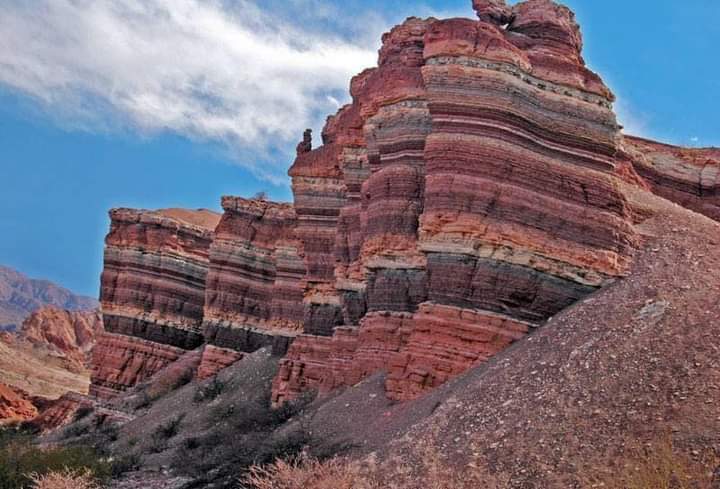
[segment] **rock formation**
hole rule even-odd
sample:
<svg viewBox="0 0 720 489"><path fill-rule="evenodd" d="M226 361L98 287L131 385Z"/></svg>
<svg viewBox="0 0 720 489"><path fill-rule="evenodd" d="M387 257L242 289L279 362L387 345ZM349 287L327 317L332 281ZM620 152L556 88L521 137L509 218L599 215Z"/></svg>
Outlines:
<svg viewBox="0 0 720 489"><path fill-rule="evenodd" d="M69 311L53 307L45 307L30 315L23 323L20 335L22 339L36 346L49 349L55 355L66 359L69 365L79 369L89 366L91 352L98 338L103 331L102 319L98 311L88 312Z"/></svg>
<svg viewBox="0 0 720 489"><path fill-rule="evenodd" d="M493 355L565 307L625 273L630 262L635 240L629 209L614 176L620 131L611 108L613 96L598 77L584 66L580 51L583 42L571 11L550 2L529 1L509 9L501 2L475 2L481 22L465 19L410 19L384 36L378 68L361 75L366 93L357 89L358 79L353 80L353 104L328 121L325 132L330 133L347 114L360 112L365 140L355 140L368 159L357 204L346 182L346 205L341 208L336 249L335 289L341 292L344 324L329 338L299 337L289 351L273 388L276 403L313 388L323 391L355 382L380 368L388 371L387 392L395 399L410 399ZM314 154L314 172L319 173L320 155L330 150L327 144L297 159L290 176ZM373 79L392 78L391 90L376 91ZM335 160L325 165L326 171L346 166Z"/></svg>
<svg viewBox="0 0 720 489"><path fill-rule="evenodd" d="M34 418L39 412L27 393L18 389L0 383L0 424L11 421L22 421Z"/></svg>
<svg viewBox="0 0 720 489"><path fill-rule="evenodd" d="M292 205L224 196L222 203L225 212L215 231L215 237L210 248L210 261L205 296L203 331L206 341L212 345L250 352L268 344L279 354L284 354L290 341L302 327L302 308L303 290L300 283L304 274L304 267L298 250L300 245L295 235L296 217Z"/></svg>
<svg viewBox="0 0 720 489"><path fill-rule="evenodd" d="M720 148L705 148L699 149L683 148L655 142L640 138L624 136L624 149L628 154L636 171L657 195L716 220L720 220Z"/></svg>
<svg viewBox="0 0 720 489"><path fill-rule="evenodd" d="M23 412L21 418L25 419L33 417L55 399L66 393L87 394L90 382L90 369L91 351L97 338L102 332L102 322L99 312L67 311L51 306L46 306L31 314L23 323L20 330L15 333L5 333L0 340L0 384L8 387L3 394L6 410L0 409L0 420L14 417L10 411ZM8 389L16 392L14 397ZM27 409L28 402L32 409Z"/></svg>
<svg viewBox="0 0 720 489"><path fill-rule="evenodd" d="M184 351L196 348L203 343L201 331L210 246L214 230L220 216L209 211L187 211L176 209L156 211L143 211L127 209L115 209L110 212L111 226L106 242L100 295L105 333L100 339L94 351L93 374L91 393L99 397L108 397L147 378L181 356Z"/></svg>
<svg viewBox="0 0 720 489"><path fill-rule="evenodd" d="M141 381L203 343L198 376L207 377L263 346L271 346L276 355L284 355L273 388L273 401L278 404L311 389L325 392L357 382L378 371L387 371L386 393L395 400L412 399L498 353L565 308L628 273L638 241L633 223L637 211L629 205L623 190L630 182L717 218L718 200L718 160L716 150L687 151L623 136L612 109L614 97L598 75L588 69L582 57L582 36L572 11L549 0L529 0L510 7L501 0L473 0L479 19L409 19L384 35L377 66L354 76L349 87L353 101L328 118L316 147L309 129L304 133L290 171L294 204L224 196L222 218L201 219L192 213L115 210L106 249L102 299L107 335L97 350L93 392L106 397Z"/></svg>

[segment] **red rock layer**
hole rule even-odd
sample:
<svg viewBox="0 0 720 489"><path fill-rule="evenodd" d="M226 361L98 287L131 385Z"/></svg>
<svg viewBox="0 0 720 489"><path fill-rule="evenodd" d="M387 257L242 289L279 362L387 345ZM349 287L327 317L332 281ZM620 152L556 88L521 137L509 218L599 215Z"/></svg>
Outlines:
<svg viewBox="0 0 720 489"><path fill-rule="evenodd" d="M110 333L104 333L99 339L93 351L93 369L90 390L90 395L103 399L108 399L129 388L149 378L182 356L185 350L181 348L126 335Z"/></svg>
<svg viewBox="0 0 720 489"><path fill-rule="evenodd" d="M38 410L27 394L20 390L12 388L4 384L0 383L0 424L5 422L29 420L37 416Z"/></svg>
<svg viewBox="0 0 720 489"><path fill-rule="evenodd" d="M222 202L225 212L215 232L215 237L210 248L210 264L206 287L203 331L207 342L220 346L250 352L266 344L273 345L279 354L284 353L291 338L302 328L303 312L303 287L301 283L305 270L299 251L300 244L296 236L296 215L291 205L274 203L263 200L250 200L237 197L224 197Z"/></svg>
<svg viewBox="0 0 720 489"><path fill-rule="evenodd" d="M623 146L636 171L651 188L654 193L685 207L705 215L716 220L720 220L720 148L702 148L694 149L677 147L630 136L625 136Z"/></svg>
<svg viewBox="0 0 720 489"><path fill-rule="evenodd" d="M295 340L286 356L281 362L279 372L273 383L273 402L279 404L287 400L295 398L304 391L313 390L323 394L341 386L354 385L369 375L389 368L393 360L406 344L413 326L413 316L407 313L384 312L368 314L362 321L361 327L341 327L336 329L333 337L320 337L308 335L302 335Z"/></svg>
<svg viewBox="0 0 720 489"><path fill-rule="evenodd" d="M111 228L106 240L104 268L101 280L101 300L105 329L110 332L129 335L183 348L194 348L202 342L200 333L205 295L205 281L214 226L220 217L208 211L197 211L188 215L196 217L192 220L178 210L142 211L127 209L115 209L110 212Z"/></svg>
<svg viewBox="0 0 720 489"><path fill-rule="evenodd" d="M40 414L33 420L33 424L45 432L48 432L68 424L74 419L77 412L81 407L94 407L95 403L90 399L85 396L75 393L67 393L58 399L51 401L48 406L41 410Z"/></svg>
<svg viewBox="0 0 720 489"><path fill-rule="evenodd" d="M511 319L506 316L468 309L425 303L413 317L411 332L399 353L393 356L389 365L386 387L389 397L400 400L412 399L483 362L524 336L530 331L532 324Z"/></svg>
<svg viewBox="0 0 720 489"><path fill-rule="evenodd" d="M80 368L88 367L90 360L90 353L99 335L104 331L100 312L86 312L68 311L53 307L44 307L27 318L23 323L20 335L26 340L35 345L51 349L58 355L67 359L70 364Z"/></svg>
<svg viewBox="0 0 720 489"><path fill-rule="evenodd" d="M151 211L115 209L110 212L111 226L106 242L103 273L101 279L101 300L104 326L109 334L102 337L93 354L93 371L91 393L104 398L123 390L150 376L178 357L183 350L197 348L203 341L201 330L205 293L205 282L208 269L210 244L220 216L209 211L189 211L178 209Z"/></svg>
<svg viewBox="0 0 720 489"><path fill-rule="evenodd" d="M222 348L211 345L206 345L203 348L200 364L197 369L197 379L201 380L212 377L222 370L228 367L243 358L244 354L231 349Z"/></svg>

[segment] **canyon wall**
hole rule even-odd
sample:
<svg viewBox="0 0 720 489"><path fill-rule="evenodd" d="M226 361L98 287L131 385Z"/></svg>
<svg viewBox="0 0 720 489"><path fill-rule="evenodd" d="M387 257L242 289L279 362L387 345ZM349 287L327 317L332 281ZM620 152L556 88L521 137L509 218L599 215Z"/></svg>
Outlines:
<svg viewBox="0 0 720 489"><path fill-rule="evenodd" d="M719 180L717 150L682 150L622 135L611 106L615 98L598 75L588 69L582 57L582 37L572 11L549 0L529 0L510 7L501 0L473 0L478 19L421 19L412 17L383 36L377 67L360 72L350 83L351 102L328 118L316 148L310 129L303 136L290 172L294 204L223 196L223 217L204 212L112 210L101 296L106 333L96 351L93 393L104 398L142 381L192 349L202 348L198 377L206 378L262 346L283 357L273 387L272 402L279 404L312 389L323 393L357 382L378 371L387 371L386 394L396 400L412 399L493 356L571 304L628 273L637 241L632 212L622 190L629 181L717 219Z"/></svg>

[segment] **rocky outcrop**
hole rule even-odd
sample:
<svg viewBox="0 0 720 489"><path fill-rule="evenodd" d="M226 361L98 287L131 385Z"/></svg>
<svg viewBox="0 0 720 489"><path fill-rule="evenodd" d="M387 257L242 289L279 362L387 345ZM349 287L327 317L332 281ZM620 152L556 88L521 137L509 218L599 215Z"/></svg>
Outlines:
<svg viewBox="0 0 720 489"><path fill-rule="evenodd" d="M128 209L115 209L110 212L111 228L107 236L101 285L101 300L104 324L107 332L127 335L190 350L202 343L200 331L202 321L205 293L205 281L208 269L210 244L219 216L208 211L182 214L175 210L151 211L140 211Z"/></svg>
<svg viewBox="0 0 720 489"><path fill-rule="evenodd" d="M27 341L35 346L48 349L56 356L66 359L70 366L80 369L89 366L92 349L96 342L97 337L103 332L102 317L98 311L88 312L68 311L53 307L45 307L30 315L23 323L20 335L21 340Z"/></svg>
<svg viewBox="0 0 720 489"><path fill-rule="evenodd" d="M43 407L41 401L57 399L67 392L86 394L90 383L90 369L91 351L103 329L100 314L96 311L91 312L69 311L50 306L46 306L31 314L23 323L20 330L15 333L6 333L0 340L0 382L19 392L27 392L28 398L39 408Z"/></svg>
<svg viewBox="0 0 720 489"><path fill-rule="evenodd" d="M263 346L272 346L277 355L285 353L291 339L302 329L303 313L303 287L301 283L305 269L299 253L300 243L296 236L296 215L291 205L225 196L222 201L224 214L215 231L215 237L210 248L210 261L206 289L203 328L205 339L209 344L251 353Z"/></svg>
<svg viewBox="0 0 720 489"><path fill-rule="evenodd" d="M95 408L95 402L86 396L71 392L66 394L59 398L48 403L33 420L33 425L44 432L48 432L68 424L75 419L76 415L81 408L90 409Z"/></svg>
<svg viewBox="0 0 720 489"><path fill-rule="evenodd" d="M80 296L46 280L32 279L8 267L0 266L0 331L7 330L13 331L19 329L23 321L32 313L45 306L53 306L71 311L91 311L96 309L98 305L96 300L89 297Z"/></svg>
<svg viewBox="0 0 720 489"><path fill-rule="evenodd" d="M614 98L598 76L587 69L581 56L582 38L572 12L549 1L533 0L510 7L499 1L474 2L480 19L410 19L384 36L377 69L366 71L352 82L353 104L328 121L326 133L338 126L335 120L359 112L365 138L356 140L367 156L367 170L361 173L349 164L345 206L341 209L336 244L336 288L341 294L343 327L336 320L333 338L298 337L284 360L273 393L278 403L305 389L327 390L352 383L379 369L388 370L387 393L395 399L410 399L497 353L564 308L627 272L635 241L630 211L615 179L619 131L611 106ZM375 359L366 370L368 335L378 331L379 320L385 329L384 341L393 346L375 348ZM376 91L375 79L392 78L391 89ZM331 150L327 144L309 153L319 155ZM343 163L333 160L341 175L345 176ZM360 197L353 192L360 182Z"/></svg>
<svg viewBox="0 0 720 489"><path fill-rule="evenodd" d="M720 221L720 148L683 148L625 135L623 146L635 170L650 187L654 193L687 208Z"/></svg>
<svg viewBox="0 0 720 489"><path fill-rule="evenodd" d="M23 391L0 383L0 425L7 422L22 421L28 420L33 418L38 415L38 410L31 400L29 395Z"/></svg>
<svg viewBox="0 0 720 489"><path fill-rule="evenodd" d="M90 390L92 396L103 399L110 398L123 391L149 378L181 357L186 350L180 348L131 336L109 333L104 333L93 350L93 369Z"/></svg>
<svg viewBox="0 0 720 489"><path fill-rule="evenodd" d="M101 279L101 300L104 325L107 333L101 337L94 351L91 393L101 397L108 397L149 377L182 355L183 351L197 348L203 341L201 332L205 294L205 282L208 270L210 244L220 216L209 211L187 211L175 209L156 211L142 211L127 209L115 209L110 212L111 226L106 242L103 273Z"/></svg>

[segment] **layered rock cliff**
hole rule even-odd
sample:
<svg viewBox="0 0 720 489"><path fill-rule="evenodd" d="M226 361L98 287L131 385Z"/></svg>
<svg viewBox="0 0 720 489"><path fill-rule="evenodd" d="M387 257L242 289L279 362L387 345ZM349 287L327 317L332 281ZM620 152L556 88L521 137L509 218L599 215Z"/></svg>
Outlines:
<svg viewBox="0 0 720 489"><path fill-rule="evenodd" d="M612 109L614 95L582 59L582 37L572 11L549 0L529 0L510 7L501 0L474 0L478 19L409 19L383 36L377 67L366 70L350 81L352 102L327 119L317 148L308 129L297 147L297 156L290 170L294 204L224 196L222 218L172 211L112 210L103 277L102 302L107 335L97 350L93 393L107 397L150 376L189 350L204 344L198 376L207 377L263 346L284 357L273 385L273 402L281 403L309 389L324 392L356 383L376 371L387 371L386 392L392 399L409 400L486 360L543 324L548 318L628 272L638 240L632 221L637 211L628 204L622 180L646 188L717 219L718 163L717 150L690 151L623 136Z"/></svg>
<svg viewBox="0 0 720 489"><path fill-rule="evenodd" d="M656 194L687 208L720 221L720 148L684 148L655 142L640 138L625 136L624 141L624 148L627 152L636 171Z"/></svg>
<svg viewBox="0 0 720 489"><path fill-rule="evenodd" d="M205 294L205 282L208 271L210 243L220 216L209 211L188 211L176 209L153 211L115 209L110 211L111 227L106 239L100 298L106 333L100 338L94 352L91 394L100 397L109 397L149 377L181 356L184 351L200 346L203 341L201 332Z"/></svg>

